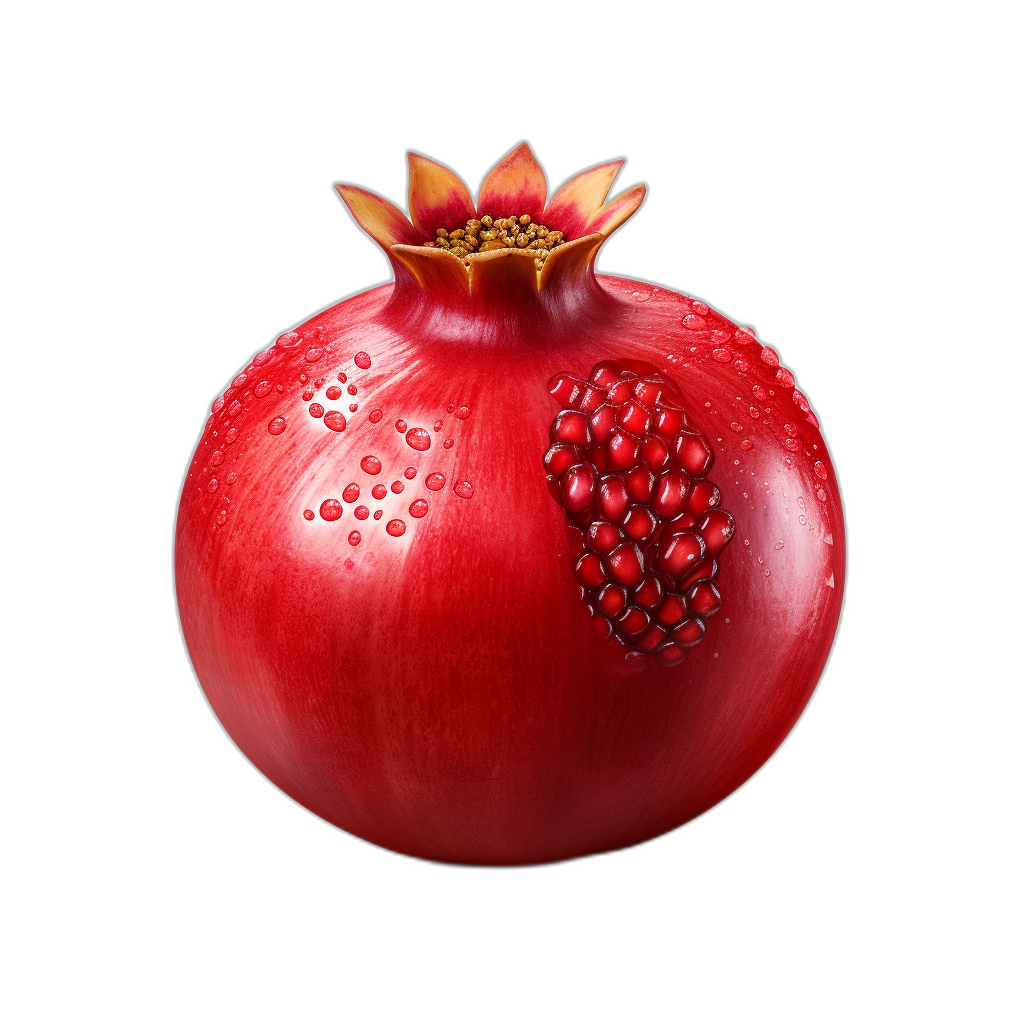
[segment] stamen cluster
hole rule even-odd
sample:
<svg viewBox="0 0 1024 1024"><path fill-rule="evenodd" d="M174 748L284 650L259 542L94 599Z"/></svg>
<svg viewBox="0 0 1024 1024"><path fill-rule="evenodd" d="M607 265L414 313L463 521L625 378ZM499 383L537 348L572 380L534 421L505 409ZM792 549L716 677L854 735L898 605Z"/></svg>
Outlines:
<svg viewBox="0 0 1024 1024"><path fill-rule="evenodd" d="M447 250L451 255L462 258L476 252L484 252L507 248L525 249L535 253L537 269L542 269L549 252L566 241L563 232L549 229L546 225L533 223L529 214L523 214L517 217L493 218L488 215L467 221L465 227L449 231L444 228L437 228L435 240L422 243L428 247L437 247Z"/></svg>

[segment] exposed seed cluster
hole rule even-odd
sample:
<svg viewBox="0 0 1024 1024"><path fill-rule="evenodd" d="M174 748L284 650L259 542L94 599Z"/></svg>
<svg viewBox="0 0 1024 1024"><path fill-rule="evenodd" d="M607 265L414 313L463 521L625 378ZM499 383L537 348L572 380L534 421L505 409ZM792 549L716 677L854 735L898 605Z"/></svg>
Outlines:
<svg viewBox="0 0 1024 1024"><path fill-rule="evenodd" d="M435 240L422 243L428 247L438 247L461 259L475 252L484 252L507 248L519 248L535 252L537 270L542 269L549 252L566 241L562 231L552 230L542 224L535 224L527 213L517 217L493 218L488 215L467 221L465 227L449 231L443 228L437 228Z"/></svg>
<svg viewBox="0 0 1024 1024"><path fill-rule="evenodd" d="M707 477L713 463L713 447L686 417L681 396L651 364L605 360L594 365L588 380L563 372L549 380L549 391L562 407L550 427L551 446L543 457L549 489L568 516L574 573L591 612L593 628L602 639L614 639L628 649L655 655L664 666L677 665L706 632L705 619L719 610L718 559L736 531L732 515L720 508L721 492Z"/></svg>

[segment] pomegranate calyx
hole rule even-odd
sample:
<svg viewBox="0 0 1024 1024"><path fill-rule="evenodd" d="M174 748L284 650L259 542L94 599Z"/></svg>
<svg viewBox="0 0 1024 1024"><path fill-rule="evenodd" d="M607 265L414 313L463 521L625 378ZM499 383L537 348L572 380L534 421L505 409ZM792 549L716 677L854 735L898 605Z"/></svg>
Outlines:
<svg viewBox="0 0 1024 1024"><path fill-rule="evenodd" d="M411 219L386 199L352 185L335 186L355 220L383 248L393 266L396 285L394 303L421 307L425 302L458 308L470 294L507 308L541 295L543 305L577 309L594 303L599 290L592 267L600 245L637 210L645 194L645 185L635 186L606 202L608 191L624 161L614 161L585 170L559 188L548 204L544 172L525 142L501 159L484 179L476 206L465 183L450 168L419 154L409 152L409 206ZM517 315L536 319L536 312L518 308Z"/></svg>

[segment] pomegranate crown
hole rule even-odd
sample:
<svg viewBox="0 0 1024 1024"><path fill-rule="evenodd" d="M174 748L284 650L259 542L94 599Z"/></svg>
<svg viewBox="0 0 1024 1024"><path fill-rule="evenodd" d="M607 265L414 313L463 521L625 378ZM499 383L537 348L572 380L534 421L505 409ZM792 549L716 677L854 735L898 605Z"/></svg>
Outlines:
<svg viewBox="0 0 1024 1024"><path fill-rule="evenodd" d="M335 186L357 223L382 247L393 265L397 286L416 284L423 288L469 293L487 292L499 284L513 282L539 294L593 273L593 262L602 243L639 208L646 192L644 184L635 186L606 201L608 192L624 161L617 160L587 169L567 181L548 201L545 174L526 142L502 158L484 178L476 205L465 183L448 167L409 151L409 217L386 199L354 185L340 184Z"/></svg>

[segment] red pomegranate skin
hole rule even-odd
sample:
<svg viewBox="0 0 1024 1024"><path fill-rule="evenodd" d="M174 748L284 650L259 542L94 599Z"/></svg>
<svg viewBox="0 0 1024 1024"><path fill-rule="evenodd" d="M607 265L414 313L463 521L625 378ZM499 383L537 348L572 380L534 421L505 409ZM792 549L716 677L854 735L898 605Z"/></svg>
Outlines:
<svg viewBox="0 0 1024 1024"><path fill-rule="evenodd" d="M404 236L367 213L360 190L340 189L358 219L384 246L395 267L396 282L357 295L314 317L253 360L215 404L188 471L178 512L175 563L180 620L195 670L214 711L242 752L277 786L308 809L350 833L395 851L440 861L497 865L542 863L630 846L676 828L726 797L764 764L798 719L822 672L839 621L846 546L839 489L815 416L772 350L703 303L647 283L593 274L594 255L612 229L604 193L561 205L537 199L537 164L521 146L493 171L482 191L494 216L530 210L573 240L537 283L533 260L505 250L464 261L421 243L476 212L445 167L411 156L412 223ZM585 377L604 359L652 362L675 382L690 420L714 449L713 479L736 525L715 577L723 602L700 641L673 667L596 636L572 572L565 514L548 492L542 460L558 405L547 390L552 375L566 371ZM627 193L635 210L643 190Z"/></svg>

